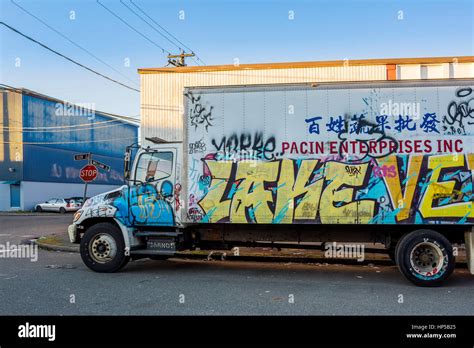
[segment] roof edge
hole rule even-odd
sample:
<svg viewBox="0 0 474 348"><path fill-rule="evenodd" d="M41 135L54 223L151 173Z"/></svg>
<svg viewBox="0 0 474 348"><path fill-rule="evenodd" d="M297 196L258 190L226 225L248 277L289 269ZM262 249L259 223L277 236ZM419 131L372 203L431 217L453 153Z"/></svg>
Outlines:
<svg viewBox="0 0 474 348"><path fill-rule="evenodd" d="M303 68L320 67L343 66L372 65L403 64L425 64L448 63L455 62L459 63L474 62L474 56L453 56L449 57L432 57L410 58L394 58L343 60L315 61L293 62L270 63L252 64L228 65L194 66L161 68L138 68L138 74L175 73L211 72L219 71L244 70L282 69L289 68Z"/></svg>
<svg viewBox="0 0 474 348"><path fill-rule="evenodd" d="M117 119L118 121L139 127L141 122L140 123L140 119L135 119L134 117L119 115L98 110L94 110L72 103L68 101L49 96L35 91L30 90L26 88L9 86L4 84L0 84L0 90L4 90L25 95L31 96L37 98L47 100L53 102L64 104L69 104L78 108L100 114L106 117Z"/></svg>

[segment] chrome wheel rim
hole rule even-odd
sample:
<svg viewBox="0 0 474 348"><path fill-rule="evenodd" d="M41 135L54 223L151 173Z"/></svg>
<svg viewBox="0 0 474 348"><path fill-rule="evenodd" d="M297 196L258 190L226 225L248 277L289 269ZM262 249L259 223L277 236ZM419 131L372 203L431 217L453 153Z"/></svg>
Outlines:
<svg viewBox="0 0 474 348"><path fill-rule="evenodd" d="M424 276L432 276L438 273L441 269L444 263L444 258L442 250L438 245L432 242L426 242L428 241L417 244L412 250L410 257L410 262L413 269L418 273Z"/></svg>
<svg viewBox="0 0 474 348"><path fill-rule="evenodd" d="M98 263L106 263L111 261L115 256L117 252L117 246L115 241L111 235L104 233L102 233L95 236L91 241L89 245L90 254L93 260Z"/></svg>

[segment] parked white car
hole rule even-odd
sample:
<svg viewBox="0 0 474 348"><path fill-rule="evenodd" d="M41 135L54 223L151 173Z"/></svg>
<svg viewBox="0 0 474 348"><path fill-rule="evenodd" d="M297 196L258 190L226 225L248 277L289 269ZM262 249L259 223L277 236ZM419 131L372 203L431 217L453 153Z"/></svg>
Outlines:
<svg viewBox="0 0 474 348"><path fill-rule="evenodd" d="M62 213L78 211L82 205L82 200L76 200L68 198L66 199L59 198L55 198L47 201L43 203L40 203L35 206L35 212L50 211Z"/></svg>

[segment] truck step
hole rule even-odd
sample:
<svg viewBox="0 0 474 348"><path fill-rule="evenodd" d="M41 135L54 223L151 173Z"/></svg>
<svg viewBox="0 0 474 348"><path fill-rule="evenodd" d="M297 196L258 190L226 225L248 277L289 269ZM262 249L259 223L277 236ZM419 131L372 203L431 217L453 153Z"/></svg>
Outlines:
<svg viewBox="0 0 474 348"><path fill-rule="evenodd" d="M167 232L163 231L145 231L141 230L134 233L134 236L139 237L176 237L180 234L179 232L171 231Z"/></svg>

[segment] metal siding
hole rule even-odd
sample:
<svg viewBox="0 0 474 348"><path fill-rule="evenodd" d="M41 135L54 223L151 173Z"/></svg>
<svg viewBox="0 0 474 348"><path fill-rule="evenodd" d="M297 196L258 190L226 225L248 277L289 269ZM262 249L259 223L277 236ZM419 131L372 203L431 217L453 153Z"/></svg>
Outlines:
<svg viewBox="0 0 474 348"><path fill-rule="evenodd" d="M457 78L470 77L474 77L474 63L453 63L452 65L451 63L452 75L451 77Z"/></svg>
<svg viewBox="0 0 474 348"><path fill-rule="evenodd" d="M0 123L0 180L22 180L23 164L22 133L21 131L22 121L22 95L18 93L3 91L0 94L0 108L1 112ZM8 169L14 168L13 173Z"/></svg>
<svg viewBox="0 0 474 348"><path fill-rule="evenodd" d="M137 127L129 124L118 121L110 122L114 120L98 112L92 113L89 115L62 115L59 110L63 104L27 95L25 95L23 101L24 118L23 123L23 128L40 127L44 128L38 131L30 132L24 129L24 140L25 144L32 143L58 148L83 152L91 152L102 155L109 156L123 156L124 146L117 146L117 144L123 143L129 141L131 144L137 136ZM46 132L44 127L50 127Z"/></svg>
<svg viewBox="0 0 474 348"><path fill-rule="evenodd" d="M406 80L413 79L421 79L444 78L474 78L474 63L459 63L453 62L451 63L427 64L399 64L397 67L397 73L398 79Z"/></svg>
<svg viewBox="0 0 474 348"><path fill-rule="evenodd" d="M3 211L10 210L10 184L7 184L0 182L0 211Z"/></svg>
<svg viewBox="0 0 474 348"><path fill-rule="evenodd" d="M90 152L94 154L94 158L111 166L110 174L99 170L99 177L94 183L118 185L123 184L123 155L127 146L137 141L138 131L136 126L118 121L99 112L87 114L83 113L69 114L60 110L65 104L29 95L24 95L23 102L23 114L24 138L24 180L57 182L80 183L79 170L87 162L83 161L73 161L73 154ZM32 127L38 128L33 132L27 130ZM47 129L39 127L57 127ZM78 127L78 125L87 125Z"/></svg>
<svg viewBox="0 0 474 348"><path fill-rule="evenodd" d="M366 66L344 66L304 68L272 69L225 71L174 73L141 74L141 97L140 95L142 130L142 144L147 144L146 137L157 137L172 141L181 141L183 137L182 121L183 107L183 91L185 87L273 84L320 82L356 81L386 80L386 65L368 65Z"/></svg>

